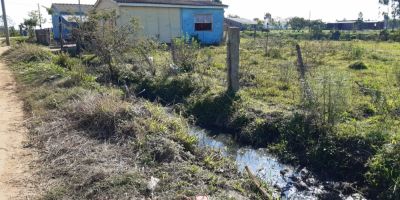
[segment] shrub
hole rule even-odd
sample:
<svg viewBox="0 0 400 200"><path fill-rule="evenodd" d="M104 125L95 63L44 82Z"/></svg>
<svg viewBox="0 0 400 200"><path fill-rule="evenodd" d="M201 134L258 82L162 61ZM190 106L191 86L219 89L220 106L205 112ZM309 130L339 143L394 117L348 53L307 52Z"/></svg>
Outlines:
<svg viewBox="0 0 400 200"><path fill-rule="evenodd" d="M382 41L388 41L389 39L390 34L389 34L388 30L382 30L379 34L379 39Z"/></svg>
<svg viewBox="0 0 400 200"><path fill-rule="evenodd" d="M15 63L18 62L31 62L50 61L53 56L51 52L39 46L31 44L24 43L13 47L9 51L5 53L5 55L10 61Z"/></svg>
<svg viewBox="0 0 400 200"><path fill-rule="evenodd" d="M95 86L96 84L96 78L86 73L86 69L83 65L79 64L71 66L70 72L69 70L67 74L68 75L68 79L62 84L64 87L80 86Z"/></svg>
<svg viewBox="0 0 400 200"><path fill-rule="evenodd" d="M368 165L369 167L368 173L365 174L369 184L372 186L372 191L371 196L377 197L377 199L386 199L391 200L400 199L400 143L397 141L393 141L393 143L386 146L376 155L370 160Z"/></svg>
<svg viewBox="0 0 400 200"><path fill-rule="evenodd" d="M29 39L26 37L17 37L13 39L17 45L18 44L27 43L25 42Z"/></svg>
<svg viewBox="0 0 400 200"><path fill-rule="evenodd" d="M282 58L281 52L280 49L276 48L273 48L269 50L266 56L270 57L271 58L278 59Z"/></svg>
<svg viewBox="0 0 400 200"><path fill-rule="evenodd" d="M183 72L190 72L194 71L195 68L198 63L199 48L200 46L198 42L194 39L189 39L189 37L186 37L182 38L174 39L172 43L172 54L173 62L177 65L178 71Z"/></svg>
<svg viewBox="0 0 400 200"><path fill-rule="evenodd" d="M137 93L141 93L139 95L153 100L158 99L163 103L180 103L184 102L186 98L196 92L201 93L209 91L209 86L204 81L198 74L189 74L185 73L180 75L165 78L155 79L150 78L143 80L137 85L135 89Z"/></svg>
<svg viewBox="0 0 400 200"><path fill-rule="evenodd" d="M347 83L347 78L346 74L334 71L329 67L322 67L318 71L309 78L310 82L310 88L314 97L306 104L312 113L312 115L318 116L319 123L333 127L341 121L348 108L350 104L349 99L351 92L349 85Z"/></svg>
<svg viewBox="0 0 400 200"><path fill-rule="evenodd" d="M399 67L395 67L393 70L393 72L395 76L398 88L399 86L400 88L400 68Z"/></svg>
<svg viewBox="0 0 400 200"><path fill-rule="evenodd" d="M220 93L218 94L205 94L204 96L191 100L194 102L190 102L187 107L187 112L191 115L195 116L198 124L202 126L211 127L215 127L223 129L227 129L229 121L237 109L235 105L235 101L239 101L241 97L237 96L233 96L227 93ZM236 123L237 126L240 127L240 123Z"/></svg>
<svg viewBox="0 0 400 200"><path fill-rule="evenodd" d="M71 58L68 53L67 53L62 52L53 57L53 62L56 64L62 67L70 69L74 67L76 65L80 65L80 60L78 59Z"/></svg>
<svg viewBox="0 0 400 200"><path fill-rule="evenodd" d="M351 45L350 47L349 58L354 59L358 59L362 58L363 54L364 56L365 50L365 49L361 47L357 46L355 46Z"/></svg>
<svg viewBox="0 0 400 200"><path fill-rule="evenodd" d="M400 42L400 30L398 30L396 31L391 33L390 35L390 39L397 42Z"/></svg>
<svg viewBox="0 0 400 200"><path fill-rule="evenodd" d="M350 65L349 64L349 68L357 70L363 70L368 69L367 65L365 64L361 61L358 61L354 63Z"/></svg>

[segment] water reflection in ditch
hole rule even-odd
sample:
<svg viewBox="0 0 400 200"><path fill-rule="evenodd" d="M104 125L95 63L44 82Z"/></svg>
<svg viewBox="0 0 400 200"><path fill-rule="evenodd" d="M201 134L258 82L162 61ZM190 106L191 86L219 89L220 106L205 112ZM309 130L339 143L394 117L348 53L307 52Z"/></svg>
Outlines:
<svg viewBox="0 0 400 200"><path fill-rule="evenodd" d="M297 169L292 166L283 164L278 161L276 157L268 153L266 149L257 149L246 147L241 147L235 143L230 135L226 134L219 134L213 136L204 130L196 127L190 127L190 134L195 136L198 138L200 147L206 147L221 151L223 155L230 157L235 160L239 168L242 173L246 165L261 179L271 186L274 186L279 192L273 195L284 199L320 199L320 194L327 194L322 183L316 180L308 170L304 169ZM336 197L337 198L349 200L356 199L365 199L361 196L360 198L353 198L354 195L346 196L341 194Z"/></svg>

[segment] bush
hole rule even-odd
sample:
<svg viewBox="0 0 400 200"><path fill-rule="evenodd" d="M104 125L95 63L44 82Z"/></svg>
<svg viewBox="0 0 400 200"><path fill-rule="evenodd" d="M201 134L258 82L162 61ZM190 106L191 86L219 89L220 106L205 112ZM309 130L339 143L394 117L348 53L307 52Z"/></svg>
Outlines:
<svg viewBox="0 0 400 200"><path fill-rule="evenodd" d="M382 30L379 34L379 39L382 41L388 41L389 39L390 34L389 34L388 30Z"/></svg>
<svg viewBox="0 0 400 200"><path fill-rule="evenodd" d="M211 127L209 128L215 127L221 129L229 129L229 122L238 108L235 105L236 101L240 101L240 96L234 96L230 94L226 93L220 93L218 94L206 94L203 96L192 100L187 106L187 110L188 114L195 116L198 124L205 127ZM243 124L240 123L234 123L239 127Z"/></svg>
<svg viewBox="0 0 400 200"><path fill-rule="evenodd" d="M67 71L68 79L61 85L65 87L82 86L92 87L97 85L95 77L86 73L86 68L80 64L79 64L71 66L70 72L69 70L68 73Z"/></svg>
<svg viewBox="0 0 400 200"><path fill-rule="evenodd" d="M273 48L269 50L266 56L270 57L271 58L278 59L282 58L281 52L280 49L276 48Z"/></svg>
<svg viewBox="0 0 400 200"><path fill-rule="evenodd" d="M397 42L400 42L400 30L398 30L396 31L391 33L390 35L390 39Z"/></svg>
<svg viewBox="0 0 400 200"><path fill-rule="evenodd" d="M198 64L199 47L200 47L199 43L194 39L182 38L178 39L174 39L172 45L172 56L174 64L175 64L180 72L192 72Z"/></svg>
<svg viewBox="0 0 400 200"><path fill-rule="evenodd" d="M368 165L369 169L366 175L368 182L372 187L372 191L371 196L375 197L378 199L386 199L391 200L400 199L400 144L398 141L394 141L393 143L386 146L376 155L371 159Z"/></svg>
<svg viewBox="0 0 400 200"><path fill-rule="evenodd" d="M185 73L180 75L164 78L154 79L150 78L143 80L139 82L135 89L137 93L141 93L139 95L152 100L161 100L161 103L180 103L184 102L186 98L190 96L196 92L201 93L209 91L209 87L205 80L204 80L197 74L189 74Z"/></svg>
<svg viewBox="0 0 400 200"><path fill-rule="evenodd" d="M354 63L349 66L349 68L357 70L363 70L368 69L367 65L365 64L361 61L358 61Z"/></svg>
<svg viewBox="0 0 400 200"><path fill-rule="evenodd" d="M13 47L9 51L5 53L5 55L10 61L15 63L20 62L33 62L48 61L52 59L53 55L50 51L36 45L24 43Z"/></svg>
<svg viewBox="0 0 400 200"><path fill-rule="evenodd" d="M68 53L67 53L62 52L53 57L53 62L56 64L62 67L69 69L73 68L76 65L80 65L80 60L76 59L70 57Z"/></svg>
<svg viewBox="0 0 400 200"><path fill-rule="evenodd" d="M361 59L365 52L365 49L361 47L357 46L350 45L350 47L349 58L354 59Z"/></svg>

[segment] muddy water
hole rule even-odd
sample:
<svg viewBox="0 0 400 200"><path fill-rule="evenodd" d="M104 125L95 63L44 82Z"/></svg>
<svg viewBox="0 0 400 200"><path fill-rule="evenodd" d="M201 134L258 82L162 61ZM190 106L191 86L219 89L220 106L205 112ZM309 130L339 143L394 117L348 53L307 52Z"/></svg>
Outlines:
<svg viewBox="0 0 400 200"><path fill-rule="evenodd" d="M210 148L220 151L224 155L230 157L235 160L239 168L239 170L243 172L245 166L249 166L252 172L256 174L261 179L276 190L274 196L283 199L344 199L348 200L357 199L364 199L360 194L352 194L344 195L336 189L332 194L332 189L328 189L342 184L331 182L323 182L319 181L305 168L302 169L280 163L276 157L268 153L266 149L256 149L248 147L241 147L235 143L229 134L223 134L213 135L200 128L194 127L190 127L190 134L196 136L199 141L199 146Z"/></svg>

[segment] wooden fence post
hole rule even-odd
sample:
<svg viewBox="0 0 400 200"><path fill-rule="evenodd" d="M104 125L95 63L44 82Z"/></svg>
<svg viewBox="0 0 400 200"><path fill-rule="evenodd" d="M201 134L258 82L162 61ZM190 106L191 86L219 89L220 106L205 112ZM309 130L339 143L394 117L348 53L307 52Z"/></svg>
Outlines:
<svg viewBox="0 0 400 200"><path fill-rule="evenodd" d="M59 33L60 33L59 37L60 41L60 46L62 52L64 49L63 33L63 25L62 18L63 17L59 16Z"/></svg>
<svg viewBox="0 0 400 200"><path fill-rule="evenodd" d="M303 79L305 79L305 75L306 69L304 64L302 55L300 45L298 44L296 44L295 49L296 47L297 57L297 63L300 74L300 78Z"/></svg>
<svg viewBox="0 0 400 200"><path fill-rule="evenodd" d="M227 57L228 79L228 90L234 93L236 93L239 89L239 55L240 33L240 28L236 27L230 27L228 31L227 50Z"/></svg>

